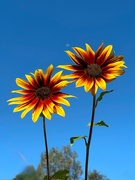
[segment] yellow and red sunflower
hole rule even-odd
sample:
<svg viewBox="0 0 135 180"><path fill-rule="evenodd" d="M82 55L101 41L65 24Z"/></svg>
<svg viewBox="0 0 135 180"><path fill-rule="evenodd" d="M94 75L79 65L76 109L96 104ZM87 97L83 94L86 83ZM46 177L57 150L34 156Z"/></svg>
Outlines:
<svg viewBox="0 0 135 180"><path fill-rule="evenodd" d="M73 47L73 51L74 50L76 54L75 54L70 51L66 51L66 52L71 59L76 65L60 65L57 67L72 71L74 71L73 73L66 76L66 78L73 78L73 81L77 82L76 83L76 87L79 87L84 86L84 88L85 92L86 92L90 91L93 96L97 93L98 88L99 86L102 90L106 90L106 83L110 82L115 79L116 79L116 76L121 76L124 72L125 71L121 68L126 68L125 63L123 60L125 58L122 56L114 56L114 52L112 52L112 45L108 45L108 46L104 48L104 43L102 43L95 53L87 43L86 46L86 50L81 49L83 48L77 47Z"/></svg>
<svg viewBox="0 0 135 180"><path fill-rule="evenodd" d="M63 93L59 91L70 83L66 80L65 80L63 74L62 76L62 71L57 72L51 79L51 77L53 70L53 65L50 65L47 69L45 74L42 69L38 69L34 72L36 73L32 73L29 75L25 75L27 80L27 81L20 78L16 78L16 84L23 89L18 90L14 90L11 92L15 93L22 94L22 96L12 98L8 100L10 106L12 104L17 104L18 106L14 108L14 112L16 112L23 111L21 115L22 119L27 113L33 109L32 115L32 119L34 123L38 120L39 116L43 116L48 119L50 120L52 116L53 113L56 113L63 117L65 116L65 112L61 105L59 104L63 104L70 107L70 103L65 98L71 97L75 97L74 96L64 93Z"/></svg>

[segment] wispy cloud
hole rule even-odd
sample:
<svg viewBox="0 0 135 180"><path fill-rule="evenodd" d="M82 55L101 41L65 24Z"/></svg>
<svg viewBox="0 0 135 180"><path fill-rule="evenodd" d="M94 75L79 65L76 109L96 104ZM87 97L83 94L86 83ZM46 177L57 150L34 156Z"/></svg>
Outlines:
<svg viewBox="0 0 135 180"><path fill-rule="evenodd" d="M25 156L19 151L18 152L18 153L20 157L26 165L30 165L29 164Z"/></svg>

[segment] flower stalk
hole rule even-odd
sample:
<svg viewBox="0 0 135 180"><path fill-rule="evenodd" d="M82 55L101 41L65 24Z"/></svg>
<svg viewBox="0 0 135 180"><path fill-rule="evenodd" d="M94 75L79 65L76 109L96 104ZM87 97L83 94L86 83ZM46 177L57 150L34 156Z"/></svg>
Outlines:
<svg viewBox="0 0 135 180"><path fill-rule="evenodd" d="M95 115L96 103L96 95L94 95L93 98L92 112L91 119L90 127L89 132L88 140L86 144L86 153L85 168L85 180L87 180L88 176L88 169L89 155L91 142L93 129L94 119Z"/></svg>
<svg viewBox="0 0 135 180"><path fill-rule="evenodd" d="M47 170L47 179L49 180L50 175L49 168L49 161L48 148L47 138L46 127L45 117L43 117L43 128L44 136L45 148L46 156Z"/></svg>
<svg viewBox="0 0 135 180"><path fill-rule="evenodd" d="M112 45L109 45L104 48L104 44L103 42L95 52L94 52L92 48L87 43L86 46L86 50L83 49L79 47L73 47L74 53L68 50L66 52L70 59L76 64L72 65L60 65L57 67L67 70L71 71L73 72L65 77L68 79L74 79L71 81L76 83L76 87L84 87L85 92L90 92L93 97L93 103L91 121L89 133L87 142L86 143L85 136L76 137L75 140L82 138L84 138L86 146L86 151L85 172L85 180L87 180L88 172L89 153L90 149L91 142L93 129L94 120L96 105L97 105L96 98L96 94L98 90L98 88L103 89L101 90L106 91L106 84L116 79L116 77L121 75L125 72L122 68L126 68L124 60L123 61L124 57L120 55L115 57L115 53L112 51L113 47ZM100 98L102 99L102 95Z"/></svg>

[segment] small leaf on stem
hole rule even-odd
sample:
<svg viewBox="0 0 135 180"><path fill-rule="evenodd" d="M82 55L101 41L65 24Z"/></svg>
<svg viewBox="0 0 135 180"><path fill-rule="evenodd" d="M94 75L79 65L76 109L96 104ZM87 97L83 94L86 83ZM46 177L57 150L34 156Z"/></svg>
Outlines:
<svg viewBox="0 0 135 180"><path fill-rule="evenodd" d="M111 90L109 91L101 92L99 97L97 98L95 108L97 105L99 100L100 101L101 101L104 95L108 93L113 92L115 90Z"/></svg>
<svg viewBox="0 0 135 180"><path fill-rule="evenodd" d="M50 180L67 180L68 178L68 176L66 176L70 173L69 172L68 170L61 170L59 171L58 171L50 177ZM44 180L48 180L46 175L44 178Z"/></svg>
<svg viewBox="0 0 135 180"><path fill-rule="evenodd" d="M70 173L69 172L68 170L59 170L61 171L57 171L51 178L51 180L67 180L68 178L68 176L66 176Z"/></svg>
<svg viewBox="0 0 135 180"><path fill-rule="evenodd" d="M104 126L109 127L109 125L107 125L104 121L100 120L98 123L94 123L93 126ZM89 123L88 126L91 126L91 123Z"/></svg>
<svg viewBox="0 0 135 180"><path fill-rule="evenodd" d="M75 137L71 137L70 140L70 145L72 146L74 143L74 141L78 140L83 138L85 142L86 145L86 137L88 136L77 136Z"/></svg>

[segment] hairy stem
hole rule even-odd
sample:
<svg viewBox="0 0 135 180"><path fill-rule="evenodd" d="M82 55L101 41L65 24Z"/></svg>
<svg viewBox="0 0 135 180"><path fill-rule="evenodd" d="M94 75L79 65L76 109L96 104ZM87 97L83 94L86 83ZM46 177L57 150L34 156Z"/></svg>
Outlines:
<svg viewBox="0 0 135 180"><path fill-rule="evenodd" d="M90 148L92 136L93 129L94 119L95 114L95 110L96 106L95 108L96 102L96 95L94 95L93 98L93 104L92 109L91 122L89 132L88 140L86 146L86 153L85 168L85 180L89 179L88 178L88 169L89 155Z"/></svg>
<svg viewBox="0 0 135 180"><path fill-rule="evenodd" d="M43 126L44 136L45 148L46 152L46 156L47 170L47 179L49 180L50 179L49 176L50 176L49 171L49 162L48 149L47 139L46 128L45 117L43 117Z"/></svg>

